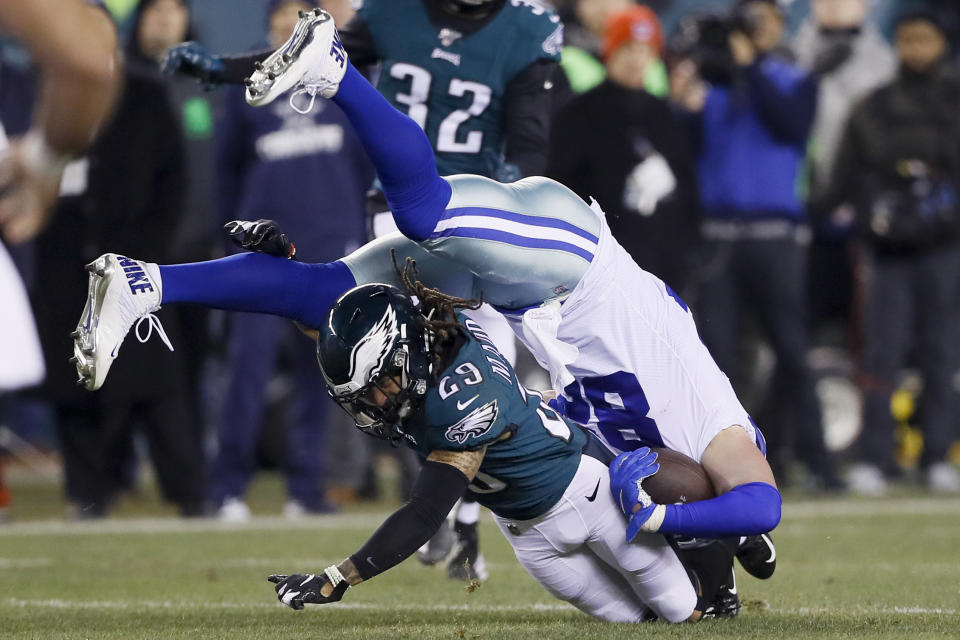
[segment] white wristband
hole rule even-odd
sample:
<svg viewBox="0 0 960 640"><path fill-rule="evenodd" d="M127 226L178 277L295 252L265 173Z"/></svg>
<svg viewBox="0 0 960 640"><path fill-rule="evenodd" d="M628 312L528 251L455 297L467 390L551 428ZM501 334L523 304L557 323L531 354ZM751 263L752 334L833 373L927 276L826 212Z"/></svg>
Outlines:
<svg viewBox="0 0 960 640"><path fill-rule="evenodd" d="M664 521L666 510L666 505L658 504L653 511L649 518L642 524L641 529L643 532L654 533L658 532Z"/></svg>
<svg viewBox="0 0 960 640"><path fill-rule="evenodd" d="M327 577L334 588L335 588L346 579L344 577L336 565L332 565L323 571Z"/></svg>
<svg viewBox="0 0 960 640"><path fill-rule="evenodd" d="M28 168L52 180L60 177L71 158L67 155L51 149L42 133L32 129L22 138L23 160Z"/></svg>

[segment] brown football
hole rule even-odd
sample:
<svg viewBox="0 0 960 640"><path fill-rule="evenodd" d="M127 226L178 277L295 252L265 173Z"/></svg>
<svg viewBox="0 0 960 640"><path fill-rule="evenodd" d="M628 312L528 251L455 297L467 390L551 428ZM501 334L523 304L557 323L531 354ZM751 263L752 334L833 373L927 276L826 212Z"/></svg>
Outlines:
<svg viewBox="0 0 960 640"><path fill-rule="evenodd" d="M667 504L693 502L713 498L716 494L708 476L701 464L684 454L665 448L652 448L658 455L659 471L643 481L642 486L657 504Z"/></svg>

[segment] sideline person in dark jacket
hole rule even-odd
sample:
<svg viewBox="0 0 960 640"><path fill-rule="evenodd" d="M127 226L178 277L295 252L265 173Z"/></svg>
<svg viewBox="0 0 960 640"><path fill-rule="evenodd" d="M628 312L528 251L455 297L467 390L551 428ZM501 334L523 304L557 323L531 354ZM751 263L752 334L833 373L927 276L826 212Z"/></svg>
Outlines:
<svg viewBox="0 0 960 640"><path fill-rule="evenodd" d="M657 16L647 7L637 6L612 15L603 51L608 80L567 104L553 123L547 175L565 184L586 200L594 196L603 206L614 235L641 267L657 275L677 290L681 290L688 281L690 249L696 233L694 213L696 201L693 159L682 122L675 115L668 102L644 90L652 66L659 62L663 40Z"/></svg>
<svg viewBox="0 0 960 640"><path fill-rule="evenodd" d="M924 385L918 413L925 438L921 462L929 488L939 492L960 492L960 477L946 459L952 438L951 383L954 368L960 268L960 80L946 63L947 43L935 13L921 9L905 12L897 22L895 41L900 70L894 81L870 94L852 113L840 148L829 193L817 205L823 211L845 201L856 204L864 276L863 343L861 387L864 395L863 429L859 441L860 459L847 476L852 490L873 495L886 494L889 475L898 472L894 459L894 422L889 409L890 397L911 348L916 347L917 365L923 373Z"/></svg>
<svg viewBox="0 0 960 640"><path fill-rule="evenodd" d="M199 261L222 255L219 224L213 201L213 107L221 95L210 91L194 80L185 76L161 75L160 62L168 47L192 37L191 19L191 4L186 0L142 0L135 10L125 49L127 65L141 73L162 83L181 128L186 160L185 175L185 194L177 228L170 230L171 258L185 262ZM205 373L209 356L213 350L210 327L212 323L209 310L193 306L185 306L173 312L182 330L176 346L185 364L186 376L185 384L194 416L193 423L206 428L204 399L207 394Z"/></svg>
<svg viewBox="0 0 960 640"><path fill-rule="evenodd" d="M776 415L764 417L772 463L780 467L788 449L811 470L816 485L834 487L837 483L824 445L820 409L807 357L808 345L806 282L809 231L805 225L805 206L800 190L806 143L816 110L817 79L775 55L783 33L783 16L771 0L749 0L737 4L738 26L728 34L727 67L713 77L710 87L698 78L687 61L675 66L672 93L689 110L699 152L699 185L703 250L695 308L701 335L721 368L736 379L739 328L743 311L753 312L776 354L778 371L770 395L776 399Z"/></svg>
<svg viewBox="0 0 960 640"><path fill-rule="evenodd" d="M297 113L285 99L262 109L249 106L243 98L244 87L228 87L215 135L216 189L220 221L270 219L279 221L289 236L297 238L296 257L311 262L331 261L359 247L366 239L365 194L374 177L371 165L344 113L334 103L320 100L309 114ZM218 426L218 448L212 469L211 498L221 520L243 521L250 516L243 496L255 469L258 434L266 402L265 391L275 372L284 345L305 339L293 325L277 317L242 313L232 319L228 341L227 388ZM285 469L289 499L284 512L290 517L331 510L324 497L322 464L328 412L333 405L320 390L324 386L314 356L301 348L290 349L293 388L289 405ZM312 8L300 0L271 0L269 15L271 47L283 44L298 18L298 11Z"/></svg>
<svg viewBox="0 0 960 640"><path fill-rule="evenodd" d="M117 492L129 486L134 428L144 425L150 453L164 497L177 504L184 515L201 515L204 499L202 429L191 417L186 397L180 353L168 351L161 342L127 344L124 370L94 397L77 388L74 367L66 361L71 351L70 332L76 327L76 307L84 301L62 294L69 282L83 287L88 275L80 266L94 259L109 246L124 254L146 253L162 261L172 257L169 230L177 226L184 196L185 161L180 130L161 82L128 67L116 113L86 156L67 167L52 225L37 239L37 282L32 294L47 364L47 391L56 403L59 433L65 468L67 497L76 507L75 515L82 518L104 516ZM175 317L161 313L173 345L180 341Z"/></svg>

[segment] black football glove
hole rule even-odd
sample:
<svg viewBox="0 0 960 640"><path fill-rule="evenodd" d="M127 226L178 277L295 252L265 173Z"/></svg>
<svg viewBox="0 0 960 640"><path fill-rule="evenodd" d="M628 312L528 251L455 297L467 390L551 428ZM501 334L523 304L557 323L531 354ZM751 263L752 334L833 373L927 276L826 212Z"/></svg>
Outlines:
<svg viewBox="0 0 960 640"><path fill-rule="evenodd" d="M181 43L167 49L161 62L161 71L166 74L181 73L195 78L206 87L210 88L221 83L223 79L224 65L222 58L212 54L204 47L198 43L190 41Z"/></svg>
<svg viewBox="0 0 960 640"><path fill-rule="evenodd" d="M269 575L268 580L276 585L275 590L280 601L295 610L302 610L305 604L325 604L341 600L344 593L350 586L334 564L320 574ZM328 582L334 585L332 593L328 596L321 595L321 590Z"/></svg>
<svg viewBox="0 0 960 640"><path fill-rule="evenodd" d="M246 250L285 258L294 259L296 252L295 246L282 231L278 223L272 220L261 219L256 221L245 221L237 220L226 223L224 227L234 244Z"/></svg>

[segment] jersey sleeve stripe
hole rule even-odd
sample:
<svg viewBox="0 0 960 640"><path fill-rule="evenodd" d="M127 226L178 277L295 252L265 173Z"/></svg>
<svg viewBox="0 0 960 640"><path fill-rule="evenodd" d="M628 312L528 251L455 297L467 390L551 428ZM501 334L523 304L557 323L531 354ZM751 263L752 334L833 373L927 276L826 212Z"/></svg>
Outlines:
<svg viewBox="0 0 960 640"><path fill-rule="evenodd" d="M593 253L574 244L556 240L540 238L533 238L504 231L486 228L466 227L455 227L433 234L430 238L450 237L473 238L500 242L526 248L553 250L563 251L577 256L589 262L593 260Z"/></svg>
<svg viewBox="0 0 960 640"><path fill-rule="evenodd" d="M447 225L442 228L465 223L458 218L494 218L511 221L533 226L563 230L579 236L591 242L595 247L600 239L595 235L566 221L554 218L528 215L494 208L474 207L448 208L441 217L435 230L440 230L441 225Z"/></svg>

